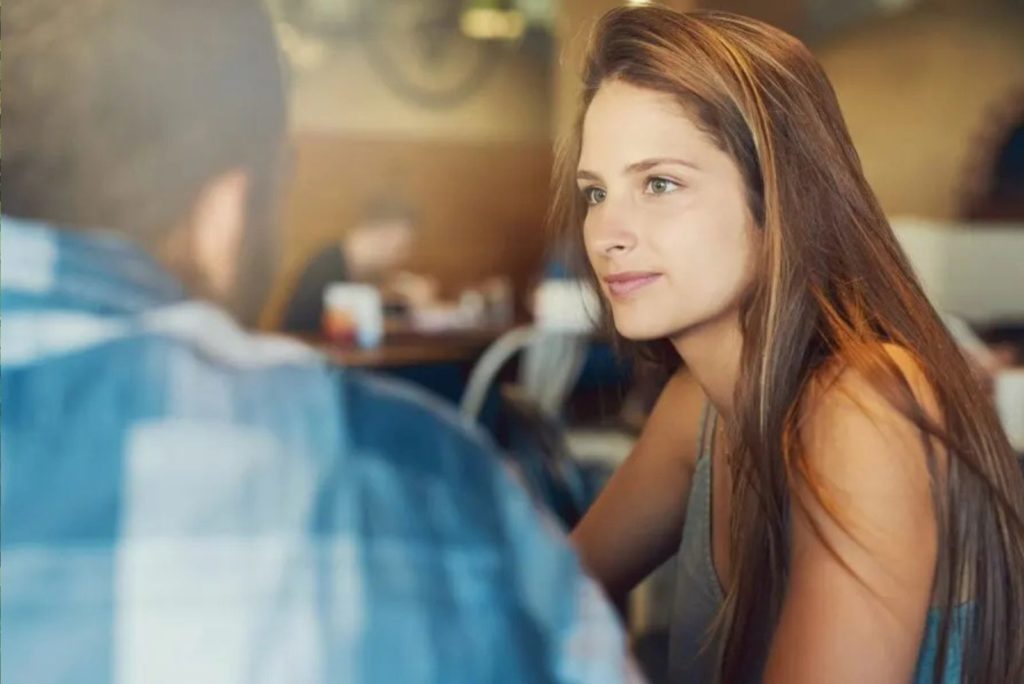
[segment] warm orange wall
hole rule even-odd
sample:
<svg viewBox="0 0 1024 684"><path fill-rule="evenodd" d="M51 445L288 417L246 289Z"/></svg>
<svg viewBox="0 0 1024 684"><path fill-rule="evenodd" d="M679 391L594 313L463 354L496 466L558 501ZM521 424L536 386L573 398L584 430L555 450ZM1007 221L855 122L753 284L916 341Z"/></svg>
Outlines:
<svg viewBox="0 0 1024 684"><path fill-rule="evenodd" d="M545 243L544 219L548 203L552 155L550 142L415 141L377 140L326 133L298 133L296 141L296 162L293 181L287 195L282 224L280 269L263 322L275 323L304 264L319 248L343 235L358 219L367 202L391 184L403 187L402 196L419 215L419 238L410 267L436 276L450 292L494 274L510 274L521 290L540 267Z"/></svg>
<svg viewBox="0 0 1024 684"><path fill-rule="evenodd" d="M824 44L818 54L834 86L867 177L888 215L905 214L947 220L960 218L982 171L978 163L991 163L992 149L1008 124L999 112L1024 89L1024 12L938 11L927 8L872 22Z"/></svg>

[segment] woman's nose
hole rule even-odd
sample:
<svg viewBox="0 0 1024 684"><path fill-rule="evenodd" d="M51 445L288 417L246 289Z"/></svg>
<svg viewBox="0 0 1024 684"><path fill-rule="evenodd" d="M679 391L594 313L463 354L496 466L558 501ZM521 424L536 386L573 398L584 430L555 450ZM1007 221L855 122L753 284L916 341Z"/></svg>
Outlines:
<svg viewBox="0 0 1024 684"><path fill-rule="evenodd" d="M588 218L592 240L592 249L603 256L612 256L618 254L628 253L636 246L637 238L635 231L631 227L631 222L612 206L604 205Z"/></svg>

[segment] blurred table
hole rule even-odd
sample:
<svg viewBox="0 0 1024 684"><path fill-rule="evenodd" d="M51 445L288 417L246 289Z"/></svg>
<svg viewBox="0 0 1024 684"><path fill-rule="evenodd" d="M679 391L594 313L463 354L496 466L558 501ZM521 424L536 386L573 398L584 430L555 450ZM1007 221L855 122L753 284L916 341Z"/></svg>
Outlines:
<svg viewBox="0 0 1024 684"><path fill-rule="evenodd" d="M418 385L455 405L459 403L471 370L486 348L505 332L508 328L480 328L452 331L424 332L389 324L383 342L376 348L366 349L340 344L322 336L305 336L300 338L323 353L337 366L367 370L397 378Z"/></svg>
<svg viewBox="0 0 1024 684"><path fill-rule="evenodd" d="M342 366L375 369L388 369L400 367L442 364L458 364L475 362L485 349L507 330L487 328L430 333L401 329L389 329L380 345L372 349L362 349L354 346L342 345L322 337L308 337L303 339L324 353L335 363Z"/></svg>

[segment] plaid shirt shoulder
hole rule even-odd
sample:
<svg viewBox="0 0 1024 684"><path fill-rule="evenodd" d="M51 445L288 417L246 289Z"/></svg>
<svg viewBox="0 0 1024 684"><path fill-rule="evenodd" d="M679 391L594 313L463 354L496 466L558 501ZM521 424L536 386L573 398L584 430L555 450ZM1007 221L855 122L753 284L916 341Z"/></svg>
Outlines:
<svg viewBox="0 0 1024 684"><path fill-rule="evenodd" d="M634 677L617 620L591 581L583 575L561 532L541 515L498 463L490 443L447 408L416 389L329 366L315 353L290 341L249 335L213 306L183 299L180 288L142 255L113 238L72 235L3 219L2 422L2 531L3 585L0 679L19 682L615 682Z"/></svg>

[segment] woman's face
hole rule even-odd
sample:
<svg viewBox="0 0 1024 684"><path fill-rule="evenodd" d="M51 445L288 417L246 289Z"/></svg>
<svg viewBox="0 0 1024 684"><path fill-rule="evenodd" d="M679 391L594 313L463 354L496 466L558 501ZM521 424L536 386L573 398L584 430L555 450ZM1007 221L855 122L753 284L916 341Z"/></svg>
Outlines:
<svg viewBox="0 0 1024 684"><path fill-rule="evenodd" d="M626 338L637 340L675 338L735 314L742 296L750 286L759 234L748 209L744 180L734 160L703 133L672 96L613 80L602 84L585 116L577 182L589 206L583 228L588 257L611 308L617 330Z"/></svg>

